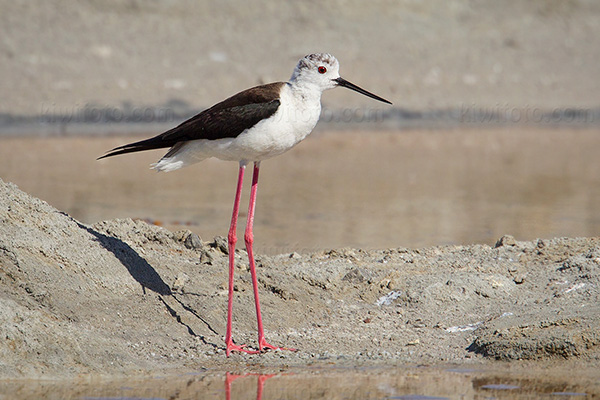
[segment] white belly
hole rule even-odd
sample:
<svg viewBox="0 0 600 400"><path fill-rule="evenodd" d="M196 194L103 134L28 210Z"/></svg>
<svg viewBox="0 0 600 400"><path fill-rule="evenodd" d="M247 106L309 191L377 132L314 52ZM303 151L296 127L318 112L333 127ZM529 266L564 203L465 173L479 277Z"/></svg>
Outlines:
<svg viewBox="0 0 600 400"><path fill-rule="evenodd" d="M243 161L248 162L261 161L282 154L293 147L309 135L318 121L321 112L320 93L318 97L304 98L295 93L287 85L282 88L281 99L281 104L276 113L269 118L258 123L234 138L228 138L213 140L195 140L187 142L174 154L169 157L164 157L152 167L160 171L170 171L213 157L229 161Z"/></svg>

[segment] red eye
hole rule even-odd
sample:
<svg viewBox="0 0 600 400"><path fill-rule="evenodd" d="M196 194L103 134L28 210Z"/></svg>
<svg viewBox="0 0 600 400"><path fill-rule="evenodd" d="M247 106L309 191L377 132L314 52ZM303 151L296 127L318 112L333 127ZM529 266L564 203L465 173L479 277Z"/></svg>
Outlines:
<svg viewBox="0 0 600 400"><path fill-rule="evenodd" d="M327 71L326 67L322 66L320 66L318 67L318 71L320 74L324 74L326 71L327 73Z"/></svg>

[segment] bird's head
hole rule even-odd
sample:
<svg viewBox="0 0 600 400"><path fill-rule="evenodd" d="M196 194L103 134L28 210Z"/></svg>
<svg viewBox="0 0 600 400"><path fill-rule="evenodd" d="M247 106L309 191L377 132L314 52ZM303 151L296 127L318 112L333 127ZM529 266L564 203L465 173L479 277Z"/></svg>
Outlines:
<svg viewBox="0 0 600 400"><path fill-rule="evenodd" d="M334 88L338 86L342 86L377 100L390 104L392 103L380 97L361 88L342 78L339 73L339 62L333 55L326 53L314 53L306 56L299 60L290 79L290 82L306 86L312 86L321 91Z"/></svg>
<svg viewBox="0 0 600 400"><path fill-rule="evenodd" d="M321 91L333 88L337 86L335 79L339 78L339 61L333 56L326 53L317 53L308 55L300 59L294 70L290 81L296 81L297 83L317 86Z"/></svg>

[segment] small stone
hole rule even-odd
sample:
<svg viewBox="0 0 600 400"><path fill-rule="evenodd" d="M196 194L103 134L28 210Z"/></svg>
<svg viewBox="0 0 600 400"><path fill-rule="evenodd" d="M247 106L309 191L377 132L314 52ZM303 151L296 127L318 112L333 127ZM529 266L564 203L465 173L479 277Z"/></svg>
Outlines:
<svg viewBox="0 0 600 400"><path fill-rule="evenodd" d="M202 241L198 235L194 233L191 233L185 238L184 243L185 247L189 249L195 249L193 250L201 249L203 245Z"/></svg>
<svg viewBox="0 0 600 400"><path fill-rule="evenodd" d="M172 290L175 292L183 292L184 287L185 285L189 280L189 276L184 273L179 273L181 274L178 274L172 286Z"/></svg>
<svg viewBox="0 0 600 400"><path fill-rule="evenodd" d="M173 239L179 242L183 242L190 233L191 235L191 231L187 229L183 229L185 230L179 230L175 232L173 232Z"/></svg>
<svg viewBox="0 0 600 400"><path fill-rule="evenodd" d="M216 236L213 243L211 243L211 247L215 248L222 252L223 254L227 254L229 253L228 248L228 244L227 239L221 236Z"/></svg>
<svg viewBox="0 0 600 400"><path fill-rule="evenodd" d="M514 237L510 235L505 235L500 238L499 238L494 247L496 248L506 246L514 246L516 245L516 241Z"/></svg>
<svg viewBox="0 0 600 400"><path fill-rule="evenodd" d="M371 277L371 272L363 268L354 268L344 276L342 280L357 284L366 281L370 283L369 281Z"/></svg>
<svg viewBox="0 0 600 400"><path fill-rule="evenodd" d="M205 249L201 252L200 259L200 263L203 264L212 264L213 258L213 256L210 251L209 251Z"/></svg>

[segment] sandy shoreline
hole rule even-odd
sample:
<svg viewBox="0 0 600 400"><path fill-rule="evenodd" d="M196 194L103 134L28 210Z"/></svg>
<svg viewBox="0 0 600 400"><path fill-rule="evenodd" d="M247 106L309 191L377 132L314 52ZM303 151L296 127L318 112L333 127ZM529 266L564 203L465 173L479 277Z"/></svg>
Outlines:
<svg viewBox="0 0 600 400"><path fill-rule="evenodd" d="M2 261L0 319L2 363L0 377L68 376L84 373L117 375L142 372L207 368L231 368L248 364L267 367L312 365L322 363L338 365L475 364L523 360L556 367L574 362L591 367L598 367L599 331L600 244L597 238L565 238L522 243L506 236L494 247L481 245L379 250L346 249L304 254L297 253L257 257L267 335L272 342L302 349L298 352L273 352L261 355L235 355L226 360L222 343L225 319L226 257L221 239L192 248L188 231L175 232L130 219L107 221L87 226L10 184L1 183L0 245ZM238 273L233 337L240 343L254 344L255 322L244 250L237 253Z"/></svg>

